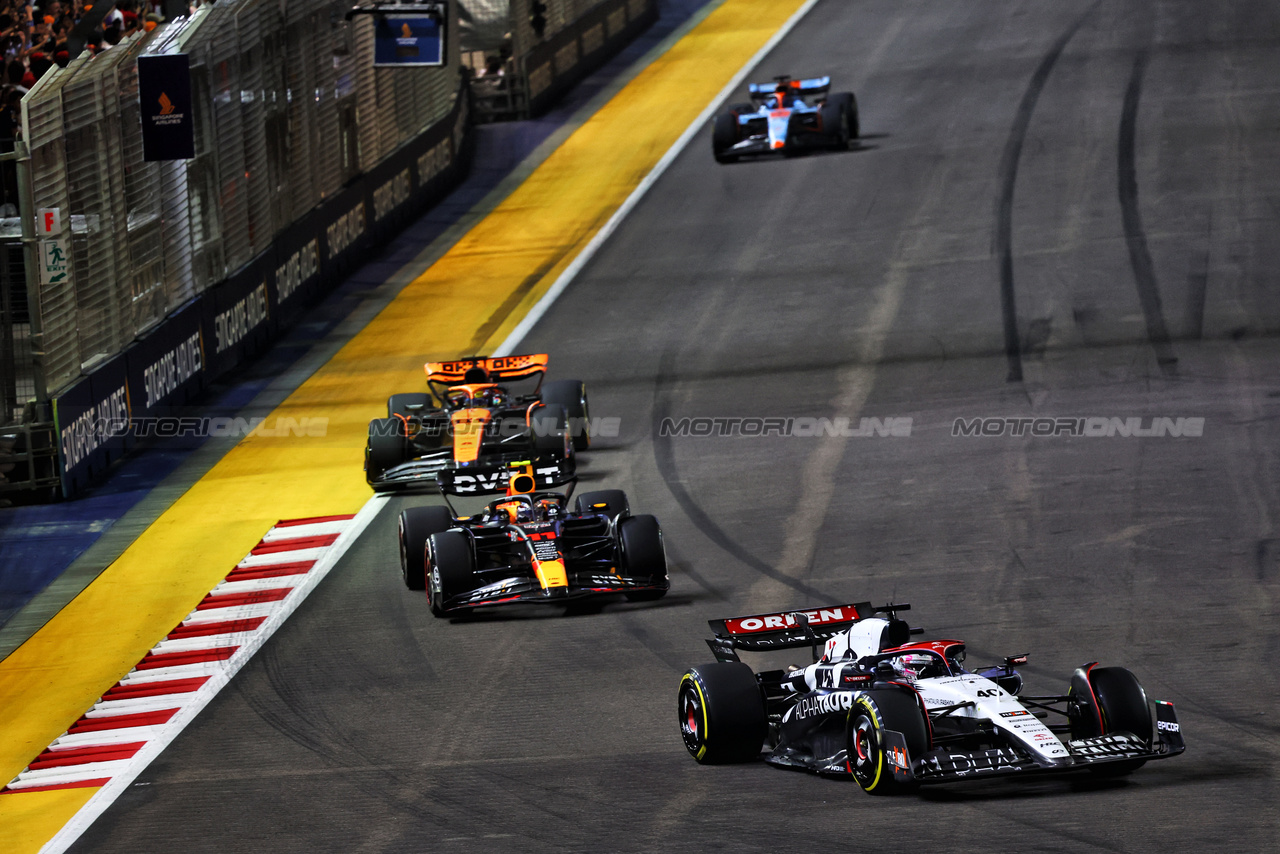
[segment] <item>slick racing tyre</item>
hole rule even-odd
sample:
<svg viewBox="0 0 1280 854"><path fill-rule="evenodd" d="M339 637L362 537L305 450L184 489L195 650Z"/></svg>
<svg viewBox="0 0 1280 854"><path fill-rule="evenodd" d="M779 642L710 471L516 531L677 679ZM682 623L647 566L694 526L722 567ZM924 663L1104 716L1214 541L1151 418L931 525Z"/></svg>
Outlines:
<svg viewBox="0 0 1280 854"><path fill-rule="evenodd" d="M721 163L729 163L737 160L737 156L728 151L738 142L737 135L738 122L736 114L723 114L715 117L712 136L713 153L716 160Z"/></svg>
<svg viewBox="0 0 1280 854"><path fill-rule="evenodd" d="M544 383L541 395L543 403L553 406L557 404L563 406L567 417L567 423L575 450L580 451L587 450L591 443L588 400L584 383L577 380L564 380Z"/></svg>
<svg viewBox="0 0 1280 854"><path fill-rule="evenodd" d="M852 92L837 93L834 99L841 104L846 115L850 142L856 141L860 136L860 129L859 116L856 98Z"/></svg>
<svg viewBox="0 0 1280 854"><path fill-rule="evenodd" d="M431 535L427 542L427 570L430 574L427 583L427 593L431 610L436 617L444 617L458 612L458 609L447 609L445 603L454 597L470 591L474 586L474 555L466 534L461 531L446 531Z"/></svg>
<svg viewBox="0 0 1280 854"><path fill-rule="evenodd" d="M828 99L821 109L822 127L829 136L831 147L836 150L847 150L858 134L856 124L856 108L853 104L853 97L851 93L840 93Z"/></svg>
<svg viewBox="0 0 1280 854"><path fill-rule="evenodd" d="M1072 718L1072 739L1124 732L1137 736L1150 750L1153 732L1150 710L1145 692L1134 674L1123 667L1094 667L1078 669L1072 678L1069 697L1078 714ZM1118 762L1110 762L1091 767L1091 772L1103 776L1119 776L1131 773L1144 765L1146 760L1137 759Z"/></svg>
<svg viewBox="0 0 1280 854"><path fill-rule="evenodd" d="M929 737L924 715L914 695L903 689L884 688L870 690L858 695L849 711L847 757L849 769L862 789L870 794L897 794L909 789L895 780L884 744L884 731L891 730L903 733L910 757L919 757L929 749Z"/></svg>
<svg viewBox="0 0 1280 854"><path fill-rule="evenodd" d="M431 407L431 395L424 393L402 393L389 396L387 403L387 412L388 418L405 417L411 417ZM411 411L410 406L415 407Z"/></svg>
<svg viewBox="0 0 1280 854"><path fill-rule="evenodd" d="M573 446L568 438L566 412L562 405L543 405L533 411L529 420L533 429L532 444L538 453L553 453L568 457L573 453Z"/></svg>
<svg viewBox="0 0 1280 854"><path fill-rule="evenodd" d="M618 524L618 532L622 563L626 575L633 577L649 577L655 589L630 591L625 594L629 601L652 601L664 597L669 587L665 554L660 527L655 517L650 515L624 517Z"/></svg>
<svg viewBox="0 0 1280 854"><path fill-rule="evenodd" d="M366 448L365 468L367 481L371 483L381 478L387 470L406 461L408 453L408 446L403 421L396 418L371 420L369 427L369 436Z"/></svg>
<svg viewBox="0 0 1280 854"><path fill-rule="evenodd" d="M407 588L411 590L422 590L426 588L425 567L425 551L427 540L431 535L449 530L455 523L452 515L447 507L438 506L412 507L400 513L398 527L402 577Z"/></svg>
<svg viewBox="0 0 1280 854"><path fill-rule="evenodd" d="M750 667L740 661L702 665L691 669L682 677L678 694L678 718L684 744L691 755L701 764L718 764L751 761L759 756L768 728L764 700L758 683Z"/></svg>
<svg viewBox="0 0 1280 854"><path fill-rule="evenodd" d="M607 505L606 513L612 518L629 513L629 503L625 492L621 490L601 490L581 494L575 500L575 511L579 513L591 512L592 505L603 504Z"/></svg>

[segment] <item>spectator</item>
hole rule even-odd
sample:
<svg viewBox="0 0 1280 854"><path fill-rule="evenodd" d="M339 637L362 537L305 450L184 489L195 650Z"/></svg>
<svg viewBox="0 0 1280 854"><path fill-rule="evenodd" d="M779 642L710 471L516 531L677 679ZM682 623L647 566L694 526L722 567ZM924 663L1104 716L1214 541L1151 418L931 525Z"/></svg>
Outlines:
<svg viewBox="0 0 1280 854"><path fill-rule="evenodd" d="M26 65L19 59L15 58L8 61L6 65L5 78L7 84L16 87L21 87L23 78L27 72Z"/></svg>
<svg viewBox="0 0 1280 854"><path fill-rule="evenodd" d="M53 62L41 51L36 50L29 55L28 67L35 80L39 79L53 66Z"/></svg>

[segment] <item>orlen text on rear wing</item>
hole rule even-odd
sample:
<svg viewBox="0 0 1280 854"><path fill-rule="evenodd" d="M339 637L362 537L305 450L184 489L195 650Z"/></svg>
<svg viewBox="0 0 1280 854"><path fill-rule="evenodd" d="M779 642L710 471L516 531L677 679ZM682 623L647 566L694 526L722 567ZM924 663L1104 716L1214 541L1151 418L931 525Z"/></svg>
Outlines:
<svg viewBox="0 0 1280 854"><path fill-rule="evenodd" d="M829 606L808 610L790 611L708 621L715 637L706 641L719 661L739 661L736 651L762 652L816 645L822 643L860 620L873 616L877 610L868 602L835 606Z"/></svg>
<svg viewBox="0 0 1280 854"><path fill-rule="evenodd" d="M444 362L429 362L424 365L428 382L448 385L470 383L492 383L507 380L517 380L538 377L540 383L549 361L549 354L526 354L500 357L474 357Z"/></svg>

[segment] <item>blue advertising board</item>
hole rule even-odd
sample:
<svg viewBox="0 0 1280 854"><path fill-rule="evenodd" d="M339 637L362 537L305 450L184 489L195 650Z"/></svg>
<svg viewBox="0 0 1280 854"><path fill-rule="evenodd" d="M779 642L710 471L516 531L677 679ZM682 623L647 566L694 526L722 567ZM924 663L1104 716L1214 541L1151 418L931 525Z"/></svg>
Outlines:
<svg viewBox="0 0 1280 854"><path fill-rule="evenodd" d="M438 13L397 12L375 15L375 44L374 67L442 66L444 62L444 30Z"/></svg>

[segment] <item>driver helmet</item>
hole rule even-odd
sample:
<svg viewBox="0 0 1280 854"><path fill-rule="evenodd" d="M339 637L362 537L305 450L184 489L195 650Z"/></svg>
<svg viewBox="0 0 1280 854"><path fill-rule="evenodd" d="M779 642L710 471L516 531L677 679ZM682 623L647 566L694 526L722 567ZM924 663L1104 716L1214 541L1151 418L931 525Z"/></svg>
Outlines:
<svg viewBox="0 0 1280 854"><path fill-rule="evenodd" d="M780 83L775 87L775 99L777 108L782 108L786 107L789 90L786 84Z"/></svg>
<svg viewBox="0 0 1280 854"><path fill-rule="evenodd" d="M489 406L496 407L504 405L506 401L505 395L502 389L494 387L482 390L477 397Z"/></svg>
<svg viewBox="0 0 1280 854"><path fill-rule="evenodd" d="M921 677L925 670L933 663L933 659L927 655L909 654L894 657L891 662L899 674L912 681Z"/></svg>

